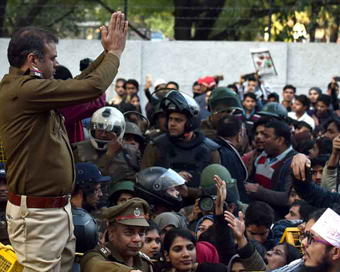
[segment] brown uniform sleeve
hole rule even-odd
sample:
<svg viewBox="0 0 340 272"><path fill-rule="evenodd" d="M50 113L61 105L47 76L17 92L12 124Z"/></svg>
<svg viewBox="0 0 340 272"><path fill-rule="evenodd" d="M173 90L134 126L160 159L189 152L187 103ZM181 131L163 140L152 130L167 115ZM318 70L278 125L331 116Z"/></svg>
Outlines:
<svg viewBox="0 0 340 272"><path fill-rule="evenodd" d="M119 263L107 261L103 256L98 253L89 253L84 256L81 261L81 272L96 272L100 271L111 272L128 272L130 271L134 269L132 268Z"/></svg>
<svg viewBox="0 0 340 272"><path fill-rule="evenodd" d="M22 84L17 94L21 102L25 104L25 109L35 112L38 111L46 111L48 110L62 108L91 101L102 95L110 85L118 71L119 61L117 56L108 53L98 67L92 71L94 65L84 73L81 74L79 78L66 80L44 80L33 77L29 77Z"/></svg>
<svg viewBox="0 0 340 272"><path fill-rule="evenodd" d="M155 166L160 157L160 153L159 150L156 145L152 145L148 144L144 152L141 165L141 170L153 166Z"/></svg>

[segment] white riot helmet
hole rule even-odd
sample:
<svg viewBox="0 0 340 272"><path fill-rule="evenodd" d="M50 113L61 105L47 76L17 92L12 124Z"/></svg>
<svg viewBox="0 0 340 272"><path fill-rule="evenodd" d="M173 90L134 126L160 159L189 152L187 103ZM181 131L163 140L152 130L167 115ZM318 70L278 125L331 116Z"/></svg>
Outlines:
<svg viewBox="0 0 340 272"><path fill-rule="evenodd" d="M114 133L117 135L117 140L122 140L125 132L126 125L124 115L117 109L113 107L103 107L98 110L93 114L91 118L90 137L91 142L94 148L98 150L103 151L107 150L107 146L109 142L108 140L103 140L95 138L95 130L101 130Z"/></svg>

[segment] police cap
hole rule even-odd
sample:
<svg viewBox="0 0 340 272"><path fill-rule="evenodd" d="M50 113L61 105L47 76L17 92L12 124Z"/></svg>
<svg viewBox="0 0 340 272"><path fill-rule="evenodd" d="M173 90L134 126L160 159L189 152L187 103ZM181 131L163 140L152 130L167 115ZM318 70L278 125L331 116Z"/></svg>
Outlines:
<svg viewBox="0 0 340 272"><path fill-rule="evenodd" d="M107 209L103 212L102 216L108 220L108 222L113 223L115 222L126 225L135 226L147 227L149 225L146 219L149 212L149 207L148 203L144 200L139 198L133 198L122 204L114 206Z"/></svg>

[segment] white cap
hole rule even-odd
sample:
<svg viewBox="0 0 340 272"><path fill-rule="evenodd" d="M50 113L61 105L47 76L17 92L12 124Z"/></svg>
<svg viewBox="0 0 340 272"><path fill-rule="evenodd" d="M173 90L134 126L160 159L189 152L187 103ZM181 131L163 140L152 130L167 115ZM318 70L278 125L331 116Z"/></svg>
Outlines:
<svg viewBox="0 0 340 272"><path fill-rule="evenodd" d="M163 79L157 79L154 84L156 90L157 86L158 86L162 84L167 84L167 82Z"/></svg>
<svg viewBox="0 0 340 272"><path fill-rule="evenodd" d="M335 247L340 248L340 216L335 212L332 209L328 208L317 221L313 226L311 229L315 232L321 237L329 243Z"/></svg>

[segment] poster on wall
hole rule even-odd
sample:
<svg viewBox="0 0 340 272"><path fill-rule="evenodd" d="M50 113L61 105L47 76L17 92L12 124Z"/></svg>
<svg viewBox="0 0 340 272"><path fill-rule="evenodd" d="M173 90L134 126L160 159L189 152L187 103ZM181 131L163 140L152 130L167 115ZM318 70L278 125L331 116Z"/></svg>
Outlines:
<svg viewBox="0 0 340 272"><path fill-rule="evenodd" d="M264 75L277 75L277 71L276 71L274 63L270 53L269 49L262 48L260 49L252 49L250 50L254 66L256 71L258 71L258 74L263 76Z"/></svg>

